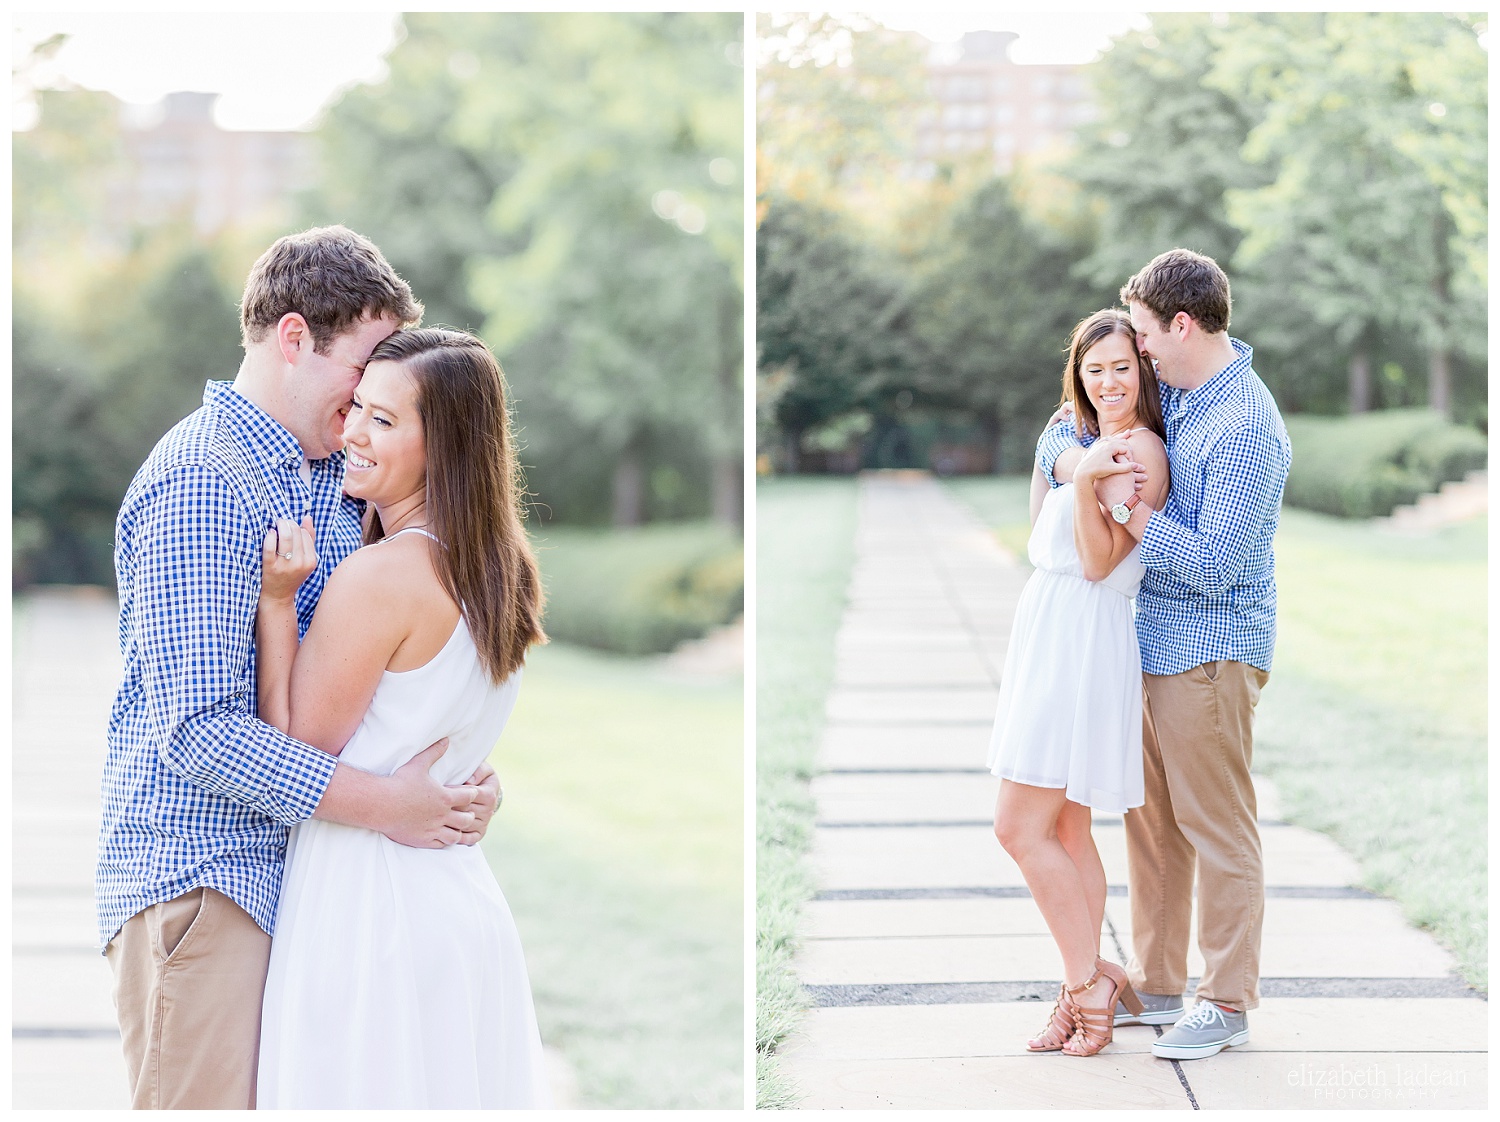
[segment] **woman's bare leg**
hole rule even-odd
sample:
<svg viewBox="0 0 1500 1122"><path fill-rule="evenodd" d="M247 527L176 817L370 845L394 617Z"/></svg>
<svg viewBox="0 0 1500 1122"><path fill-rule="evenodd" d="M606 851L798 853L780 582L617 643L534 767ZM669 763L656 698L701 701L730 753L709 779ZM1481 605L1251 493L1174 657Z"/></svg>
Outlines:
<svg viewBox="0 0 1500 1122"><path fill-rule="evenodd" d="M1065 983L1071 988L1081 986L1094 972L1099 930L1090 913L1084 882L1073 859L1058 838L1057 823L1066 802L1063 790L1035 787L1002 779L996 810L995 833L1003 848L1015 859L1063 958Z"/></svg>
<svg viewBox="0 0 1500 1122"><path fill-rule="evenodd" d="M1090 929L1094 935L1097 954L1102 930L1107 889L1106 875L1091 833L1091 813L1088 807L1066 800L1057 821L1057 833L1060 841L1078 871L1090 917Z"/></svg>

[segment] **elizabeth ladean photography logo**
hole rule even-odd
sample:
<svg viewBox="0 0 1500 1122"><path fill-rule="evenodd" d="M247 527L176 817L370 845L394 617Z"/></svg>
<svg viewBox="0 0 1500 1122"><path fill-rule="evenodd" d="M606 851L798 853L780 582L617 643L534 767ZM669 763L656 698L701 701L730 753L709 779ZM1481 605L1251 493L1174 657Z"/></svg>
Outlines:
<svg viewBox="0 0 1500 1122"><path fill-rule="evenodd" d="M1467 1083L1467 1071L1425 1064L1414 1066L1397 1063L1388 1066L1379 1064L1322 1066L1304 1063L1288 1071L1288 1086L1309 1089L1315 1098L1343 1101L1359 1100L1378 1101L1410 1100L1435 1097L1442 1088L1464 1088Z"/></svg>

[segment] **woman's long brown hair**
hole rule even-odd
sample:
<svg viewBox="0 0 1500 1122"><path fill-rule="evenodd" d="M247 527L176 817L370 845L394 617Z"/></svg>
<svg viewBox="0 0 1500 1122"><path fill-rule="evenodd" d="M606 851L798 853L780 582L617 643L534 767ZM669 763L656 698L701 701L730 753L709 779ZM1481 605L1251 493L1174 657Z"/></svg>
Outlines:
<svg viewBox="0 0 1500 1122"><path fill-rule="evenodd" d="M414 380L427 453L427 509L430 528L447 548L433 545L436 568L445 591L459 604L485 670L499 684L523 664L529 646L547 641L541 626L543 594L538 568L521 519L525 488L511 432L503 371L482 340L466 333L438 327L397 331L375 349L368 360L399 362ZM377 514L371 516L364 532L367 545L385 536Z"/></svg>
<svg viewBox="0 0 1500 1122"><path fill-rule="evenodd" d="M1083 385L1081 371L1084 357L1091 348L1109 335L1118 333L1126 337L1137 360L1139 388L1137 404L1137 419L1165 441L1165 430L1158 382L1151 361L1140 354L1136 344L1136 334L1127 314L1119 309L1103 309L1087 317L1076 325L1070 337L1067 362L1063 374L1063 401L1073 405L1075 424L1080 436L1086 433L1095 437L1100 434L1097 412Z"/></svg>

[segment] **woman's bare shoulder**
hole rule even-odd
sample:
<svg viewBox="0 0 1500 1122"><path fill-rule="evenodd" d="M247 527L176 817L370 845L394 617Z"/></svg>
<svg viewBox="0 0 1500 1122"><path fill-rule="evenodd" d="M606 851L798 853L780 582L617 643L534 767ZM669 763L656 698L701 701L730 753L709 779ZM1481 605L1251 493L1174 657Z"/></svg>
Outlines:
<svg viewBox="0 0 1500 1122"><path fill-rule="evenodd" d="M363 546L344 558L330 576L325 594L383 597L388 608L403 602L424 601L435 593L442 596L441 582L436 573L425 538L420 535L411 534Z"/></svg>
<svg viewBox="0 0 1500 1122"><path fill-rule="evenodd" d="M1149 466L1153 464L1165 465L1169 458L1164 443L1158 434L1151 430L1143 428L1132 431L1129 438L1131 449L1137 460Z"/></svg>
<svg viewBox="0 0 1500 1122"><path fill-rule="evenodd" d="M1132 454L1137 462L1144 466L1147 472L1148 482L1142 496L1154 507L1158 507L1170 484L1170 460L1161 437L1149 428L1132 432L1130 439Z"/></svg>

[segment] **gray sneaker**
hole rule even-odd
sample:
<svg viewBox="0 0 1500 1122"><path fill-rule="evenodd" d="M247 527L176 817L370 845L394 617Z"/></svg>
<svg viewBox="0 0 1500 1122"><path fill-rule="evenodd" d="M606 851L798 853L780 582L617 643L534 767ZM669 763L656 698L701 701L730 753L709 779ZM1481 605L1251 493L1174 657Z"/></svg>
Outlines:
<svg viewBox="0 0 1500 1122"><path fill-rule="evenodd" d="M1143 1012L1138 1015L1130 1013L1123 1005L1117 1003L1113 1024L1117 1027L1136 1025L1159 1025L1174 1024L1184 1014L1184 1004L1182 995L1163 995L1153 994L1142 991L1135 991L1143 1006Z"/></svg>
<svg viewBox="0 0 1500 1122"><path fill-rule="evenodd" d="M1199 1000L1192 1010L1152 1044L1153 1055L1164 1059L1189 1060L1215 1055L1226 1047L1248 1043L1249 1036L1246 1013L1242 1012L1227 1012L1211 1001Z"/></svg>

